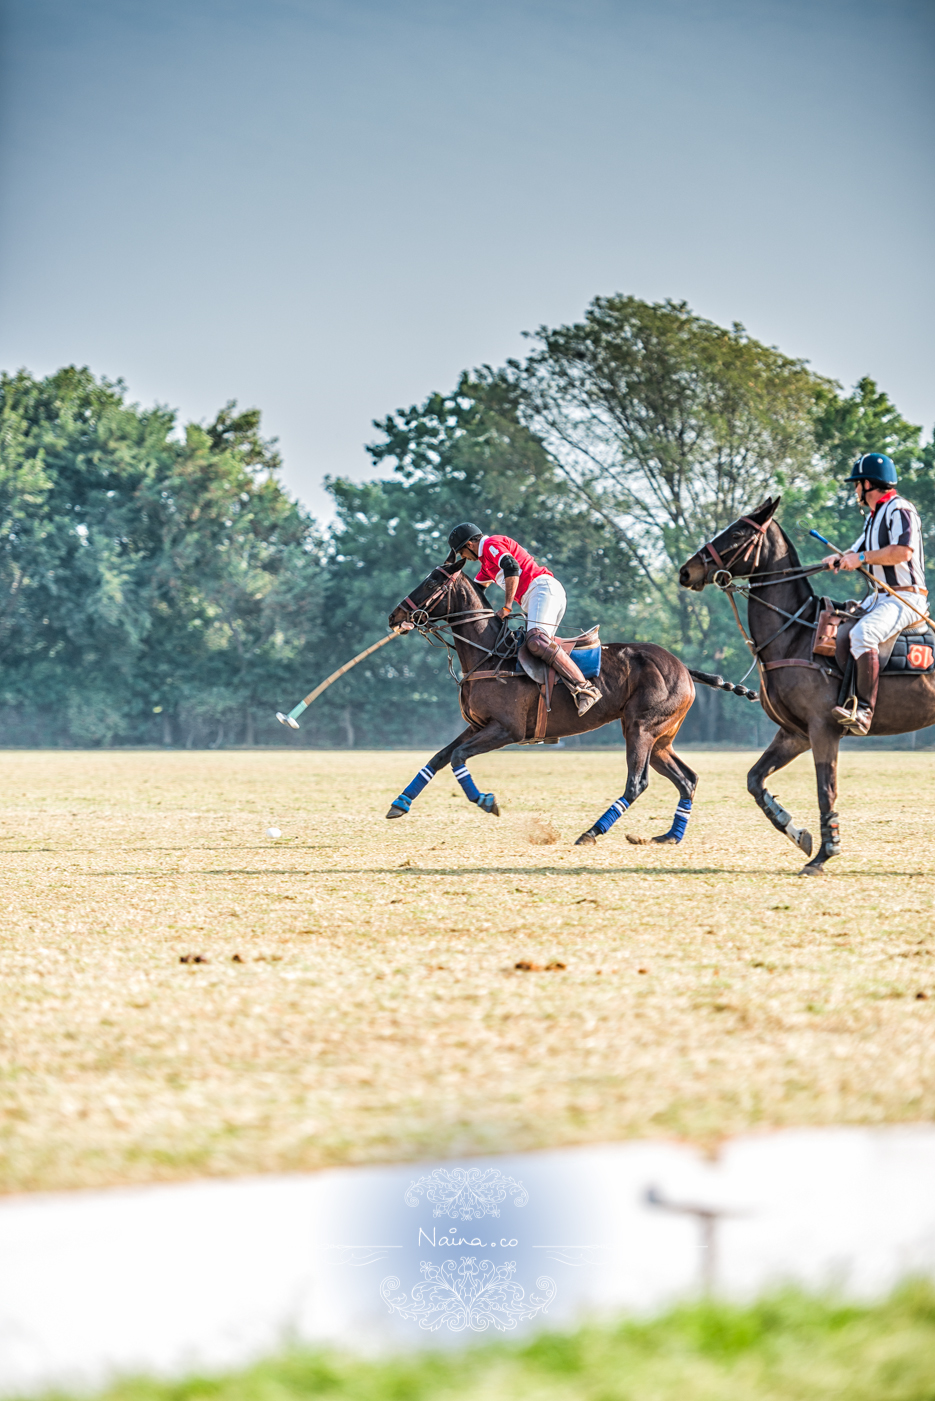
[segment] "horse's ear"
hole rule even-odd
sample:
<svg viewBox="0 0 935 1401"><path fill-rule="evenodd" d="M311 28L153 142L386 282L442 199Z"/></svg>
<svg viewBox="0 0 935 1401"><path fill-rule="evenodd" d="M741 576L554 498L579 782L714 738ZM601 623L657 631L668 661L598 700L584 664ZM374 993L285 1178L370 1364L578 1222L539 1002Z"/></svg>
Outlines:
<svg viewBox="0 0 935 1401"><path fill-rule="evenodd" d="M462 556L453 564L449 565L446 560L445 568L447 573L452 577L458 573L464 568L466 561Z"/></svg>
<svg viewBox="0 0 935 1401"><path fill-rule="evenodd" d="M750 513L751 517L761 525L765 525L774 515L781 501L781 496L778 496L774 499L768 495L761 504Z"/></svg>

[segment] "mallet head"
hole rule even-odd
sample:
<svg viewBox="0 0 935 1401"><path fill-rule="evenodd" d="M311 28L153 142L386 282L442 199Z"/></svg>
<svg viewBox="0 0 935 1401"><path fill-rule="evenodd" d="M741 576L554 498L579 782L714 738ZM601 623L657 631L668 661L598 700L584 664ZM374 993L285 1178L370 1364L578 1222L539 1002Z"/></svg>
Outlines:
<svg viewBox="0 0 935 1401"><path fill-rule="evenodd" d="M276 717L279 722L296 730L299 730L299 724L291 715L287 715L281 712L277 712Z"/></svg>

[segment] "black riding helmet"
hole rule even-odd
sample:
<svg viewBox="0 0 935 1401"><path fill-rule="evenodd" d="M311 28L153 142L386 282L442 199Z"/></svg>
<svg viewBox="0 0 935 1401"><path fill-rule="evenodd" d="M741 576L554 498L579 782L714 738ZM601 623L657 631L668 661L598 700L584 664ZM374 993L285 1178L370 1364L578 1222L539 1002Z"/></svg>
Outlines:
<svg viewBox="0 0 935 1401"><path fill-rule="evenodd" d="M460 549L472 539L479 538L483 535L482 529L472 522L462 522L451 531L448 538L450 553L446 562L450 564L454 562Z"/></svg>
<svg viewBox="0 0 935 1401"><path fill-rule="evenodd" d="M448 540L449 549L456 552L474 538L480 538L483 534L481 528L472 522L463 522L455 527L449 535Z"/></svg>

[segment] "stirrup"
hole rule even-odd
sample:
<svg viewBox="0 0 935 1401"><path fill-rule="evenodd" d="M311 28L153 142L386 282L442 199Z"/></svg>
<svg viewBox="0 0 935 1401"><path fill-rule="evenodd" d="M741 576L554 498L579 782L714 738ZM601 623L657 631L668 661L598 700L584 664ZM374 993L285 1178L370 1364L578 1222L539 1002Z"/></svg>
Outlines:
<svg viewBox="0 0 935 1401"><path fill-rule="evenodd" d="M837 705L832 708L831 714L836 721L843 726L847 727L853 724L856 719L859 702L856 693L848 697L844 705Z"/></svg>
<svg viewBox="0 0 935 1401"><path fill-rule="evenodd" d="M579 718L602 699L602 693L591 683L587 682L575 688L574 697Z"/></svg>

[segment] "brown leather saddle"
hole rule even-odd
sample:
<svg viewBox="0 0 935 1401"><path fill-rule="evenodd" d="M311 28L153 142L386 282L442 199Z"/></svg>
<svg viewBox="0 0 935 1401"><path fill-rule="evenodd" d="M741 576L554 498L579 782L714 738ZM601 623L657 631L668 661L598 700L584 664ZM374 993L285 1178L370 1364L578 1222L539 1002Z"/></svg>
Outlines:
<svg viewBox="0 0 935 1401"><path fill-rule="evenodd" d="M541 659L531 655L524 640L518 654L518 662L523 671L539 687L539 699L533 740L542 740L547 727L547 716L551 709L552 694L558 674ZM599 645L599 623L586 632L573 638L555 638L562 650L567 653L577 649L592 648Z"/></svg>
<svg viewBox="0 0 935 1401"><path fill-rule="evenodd" d="M516 679L533 681L539 689L539 695L533 734L526 737L525 743L543 742L554 743L558 740L545 740L553 690L558 678L557 673L542 660L533 656L523 641L516 656L516 669L477 670L468 674L467 681L494 679L504 683ZM570 653L575 649L592 648L600 645L599 624L573 638L556 638L563 651ZM463 688L461 694L462 712L470 725L478 724L465 705Z"/></svg>

